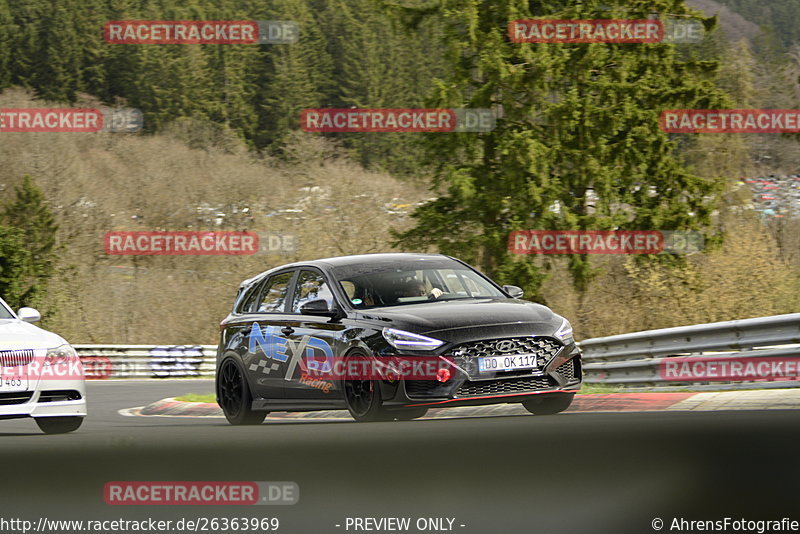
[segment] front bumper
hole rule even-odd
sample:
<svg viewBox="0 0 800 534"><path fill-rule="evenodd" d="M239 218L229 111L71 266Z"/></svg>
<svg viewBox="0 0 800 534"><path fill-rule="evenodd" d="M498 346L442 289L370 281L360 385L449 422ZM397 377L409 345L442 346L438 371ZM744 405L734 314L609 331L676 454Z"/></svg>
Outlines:
<svg viewBox="0 0 800 534"><path fill-rule="evenodd" d="M39 380L35 388L20 392L0 393L0 419L7 419L25 417L51 417L68 416L85 417L87 413L85 384L83 380L69 379L71 380Z"/></svg>
<svg viewBox="0 0 800 534"><path fill-rule="evenodd" d="M384 381L381 385L382 397L387 408L399 408L413 406L458 406L500 403L519 402L533 395L566 393L571 394L580 390L582 379L581 353L574 343L551 352L545 363L537 370L490 373L482 375L474 370L465 371L462 365L452 378L444 383L434 380L416 380ZM455 365L463 363L456 358Z"/></svg>

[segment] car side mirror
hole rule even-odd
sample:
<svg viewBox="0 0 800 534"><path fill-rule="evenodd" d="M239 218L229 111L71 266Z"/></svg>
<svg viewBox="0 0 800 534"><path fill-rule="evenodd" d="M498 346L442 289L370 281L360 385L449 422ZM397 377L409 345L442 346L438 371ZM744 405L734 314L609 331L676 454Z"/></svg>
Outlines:
<svg viewBox="0 0 800 534"><path fill-rule="evenodd" d="M329 307L327 301L323 299L316 299L307 302L300 306L300 313L304 315L311 315L332 317L336 317L340 314L338 311Z"/></svg>
<svg viewBox="0 0 800 534"><path fill-rule="evenodd" d="M520 298L524 295L524 291L520 287L512 285L503 285L502 290L512 298Z"/></svg>
<svg viewBox="0 0 800 534"><path fill-rule="evenodd" d="M29 307L22 307L17 311L17 315L20 320L30 323L38 322L41 318L41 315L39 311L33 308Z"/></svg>

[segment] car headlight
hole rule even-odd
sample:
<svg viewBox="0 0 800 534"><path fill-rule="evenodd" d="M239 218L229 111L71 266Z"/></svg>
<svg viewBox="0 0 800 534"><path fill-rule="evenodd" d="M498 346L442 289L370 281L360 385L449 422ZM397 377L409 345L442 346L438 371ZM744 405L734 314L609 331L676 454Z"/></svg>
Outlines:
<svg viewBox="0 0 800 534"><path fill-rule="evenodd" d="M69 343L55 348L48 349L44 361L44 365L54 365L68 362L78 356L74 348Z"/></svg>
<svg viewBox="0 0 800 534"><path fill-rule="evenodd" d="M390 345L397 349L418 350L424 351L427 350L433 350L444 344L444 341L396 329L385 327L382 331L383 336Z"/></svg>
<svg viewBox="0 0 800 534"><path fill-rule="evenodd" d="M560 327L556 331L554 335L566 345L574 343L573 329L570 323L567 319L563 318L562 317L563 321Z"/></svg>

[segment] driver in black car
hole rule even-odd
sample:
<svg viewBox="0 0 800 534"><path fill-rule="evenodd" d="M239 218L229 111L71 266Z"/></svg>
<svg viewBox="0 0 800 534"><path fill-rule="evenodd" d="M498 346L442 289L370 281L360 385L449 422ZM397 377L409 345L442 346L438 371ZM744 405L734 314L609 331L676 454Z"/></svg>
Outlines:
<svg viewBox="0 0 800 534"><path fill-rule="evenodd" d="M439 289L435 288L428 290L425 283L416 279L412 279L404 289L403 296L411 297L416 296L427 296L430 298L437 298L444 293Z"/></svg>

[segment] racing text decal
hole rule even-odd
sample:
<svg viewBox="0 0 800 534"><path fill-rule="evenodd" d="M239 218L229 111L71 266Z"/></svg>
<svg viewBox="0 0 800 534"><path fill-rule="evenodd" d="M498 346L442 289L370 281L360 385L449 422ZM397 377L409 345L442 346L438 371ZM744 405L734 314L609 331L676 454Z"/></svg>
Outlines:
<svg viewBox="0 0 800 534"><path fill-rule="evenodd" d="M299 361L304 371L308 369L316 371L328 370L332 367L333 351L330 345L322 339L306 335L295 340L286 338L276 334L276 327L270 326L263 329L257 323L253 323L248 338L248 354L255 354L260 350L267 359L254 363L249 366L250 371L261 371L264 375L279 369L281 363L288 363L284 379L291 380ZM319 357L323 357L322 361L318 360Z"/></svg>

